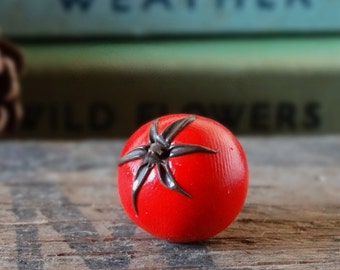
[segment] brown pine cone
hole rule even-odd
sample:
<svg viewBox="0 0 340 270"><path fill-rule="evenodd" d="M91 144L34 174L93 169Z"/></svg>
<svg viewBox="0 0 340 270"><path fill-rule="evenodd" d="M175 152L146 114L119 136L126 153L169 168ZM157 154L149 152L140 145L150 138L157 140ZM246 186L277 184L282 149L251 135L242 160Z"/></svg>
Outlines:
<svg viewBox="0 0 340 270"><path fill-rule="evenodd" d="M1 40L0 38L0 50L2 53L2 55L6 56L13 60L15 64L16 68L17 71L20 76L22 76L25 70L24 59L22 54L20 50L13 44L5 40Z"/></svg>
<svg viewBox="0 0 340 270"><path fill-rule="evenodd" d="M20 88L20 82L19 77L23 74L24 68L23 58L21 53L15 46L8 42L0 40L0 133L3 133L13 131L19 124L22 118L23 112L21 103Z"/></svg>

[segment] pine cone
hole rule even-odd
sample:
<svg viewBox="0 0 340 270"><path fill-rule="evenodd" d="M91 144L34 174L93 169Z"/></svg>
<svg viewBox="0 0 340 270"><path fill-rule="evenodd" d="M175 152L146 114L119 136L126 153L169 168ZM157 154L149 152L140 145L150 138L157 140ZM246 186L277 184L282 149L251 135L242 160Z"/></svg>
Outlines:
<svg viewBox="0 0 340 270"><path fill-rule="evenodd" d="M4 133L13 131L19 124L22 118L23 114L20 91L20 80L19 80L23 73L24 69L23 57L19 50L12 44L6 41L0 40L0 133Z"/></svg>

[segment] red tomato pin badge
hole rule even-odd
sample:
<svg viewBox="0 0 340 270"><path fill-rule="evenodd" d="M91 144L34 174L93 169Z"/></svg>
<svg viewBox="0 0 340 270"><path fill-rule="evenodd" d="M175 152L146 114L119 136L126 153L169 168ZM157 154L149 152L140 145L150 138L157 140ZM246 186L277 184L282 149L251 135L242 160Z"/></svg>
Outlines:
<svg viewBox="0 0 340 270"><path fill-rule="evenodd" d="M191 115L176 114L163 116L140 127L128 140L122 151L118 171L118 190L121 203L126 213L138 226L157 237L176 242L190 242L202 240L212 237L226 228L236 217L244 204L248 187L248 169L245 154L240 144L234 135L225 127L212 119Z"/></svg>

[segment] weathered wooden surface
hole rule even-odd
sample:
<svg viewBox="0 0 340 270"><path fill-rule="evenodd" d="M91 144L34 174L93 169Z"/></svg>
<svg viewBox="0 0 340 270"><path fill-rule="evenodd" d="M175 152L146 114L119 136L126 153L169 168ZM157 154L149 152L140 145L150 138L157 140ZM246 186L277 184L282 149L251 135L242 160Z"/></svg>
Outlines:
<svg viewBox="0 0 340 270"><path fill-rule="evenodd" d="M82 269L149 268L160 269L165 268L240 269L340 269L340 136L326 137L272 138L241 138L247 153L250 166L250 187L246 205L236 221L226 230L212 239L194 244L175 244L156 239L133 225L120 209L115 186L116 159L123 141L81 142L4 142L0 143L0 269Z"/></svg>

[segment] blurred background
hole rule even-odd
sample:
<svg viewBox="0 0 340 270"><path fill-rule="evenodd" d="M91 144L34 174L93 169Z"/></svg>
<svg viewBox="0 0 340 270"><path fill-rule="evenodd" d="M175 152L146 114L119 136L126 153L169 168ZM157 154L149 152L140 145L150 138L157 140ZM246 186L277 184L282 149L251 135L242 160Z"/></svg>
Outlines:
<svg viewBox="0 0 340 270"><path fill-rule="evenodd" d="M141 124L158 116L170 113L193 113L211 117L224 124L237 134L290 134L327 134L339 132L340 100L340 16L340 1L304 0L49 0L0 0L0 127L2 138L45 139L117 138L128 136Z"/></svg>

